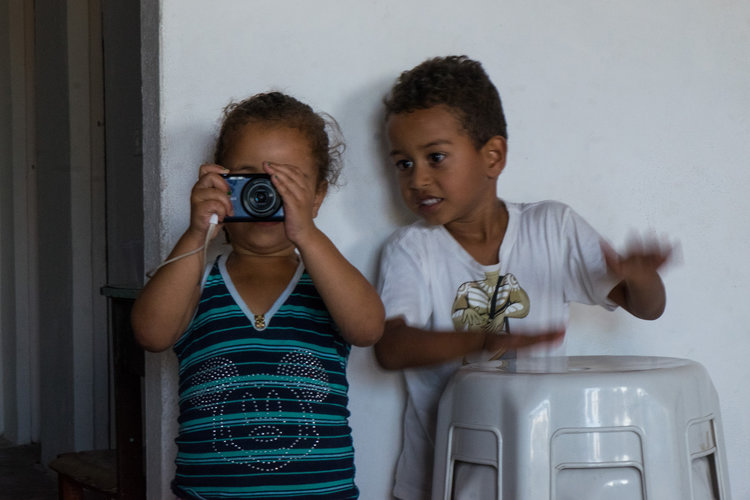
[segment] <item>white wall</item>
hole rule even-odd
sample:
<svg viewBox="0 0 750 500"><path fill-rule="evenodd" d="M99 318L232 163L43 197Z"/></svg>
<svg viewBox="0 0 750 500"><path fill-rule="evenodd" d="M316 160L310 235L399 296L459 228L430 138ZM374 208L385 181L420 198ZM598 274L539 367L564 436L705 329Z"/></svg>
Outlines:
<svg viewBox="0 0 750 500"><path fill-rule="evenodd" d="M379 117L381 99L398 73L431 56L463 52L482 61L501 92L509 124L510 143L509 164L499 183L500 194L510 200L559 199L568 202L617 245L622 245L630 228L653 229L681 242L681 262L666 271L669 302L666 314L654 323L635 321L622 312L608 313L592 308L576 307L568 336L568 353L663 355L696 359L708 368L721 399L731 486L735 499L750 498L750 446L746 381L750 378L750 340L746 318L750 265L745 257L750 240L748 188L750 184L750 65L748 60L750 5L742 1L680 0L610 2L571 0L566 2L447 0L353 2L288 0L207 2L200 0L161 0L160 93L161 187L161 253L165 255L188 221L188 194L200 163L209 158L220 111L228 101L273 88L288 92L339 119L348 143L343 190L330 194L317 221L351 261L373 280L379 247L393 229L408 219L394 194L390 172L383 165ZM357 454L358 482L364 499L387 498L399 439L403 393L399 376L378 370L369 349L354 349L350 365L352 423ZM162 418L150 416L150 425L175 431L175 407L169 404ZM175 387L174 376L165 375L161 390L168 395Z"/></svg>

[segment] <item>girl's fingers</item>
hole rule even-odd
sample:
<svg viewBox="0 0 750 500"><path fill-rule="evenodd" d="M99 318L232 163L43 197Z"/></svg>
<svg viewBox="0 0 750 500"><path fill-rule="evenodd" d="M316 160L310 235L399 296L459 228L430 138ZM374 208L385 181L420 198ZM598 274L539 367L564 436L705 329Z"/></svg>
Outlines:
<svg viewBox="0 0 750 500"><path fill-rule="evenodd" d="M312 204L314 198L314 194L311 190L311 183L305 173L296 166L266 163L263 168L271 175L273 183L284 199L285 204L291 204L293 201L297 203L304 203L308 202Z"/></svg>
<svg viewBox="0 0 750 500"><path fill-rule="evenodd" d="M191 194L191 204L193 212L202 211L203 207L210 206L213 212L217 214L221 220L224 216L233 214L233 210L230 198L227 192L227 187L220 186L218 187L204 187L196 185Z"/></svg>
<svg viewBox="0 0 750 500"><path fill-rule="evenodd" d="M213 189L223 194L223 196L228 197L229 191L229 186L227 182L220 174L224 174L228 172L228 170L220 166L213 164L203 164L199 169L199 179L195 184L193 190L193 194L201 190L209 190ZM231 209L231 204L229 208Z"/></svg>
<svg viewBox="0 0 750 500"><path fill-rule="evenodd" d="M209 173L216 173L220 174L229 172L228 169L215 164L204 164L199 167L199 179Z"/></svg>
<svg viewBox="0 0 750 500"><path fill-rule="evenodd" d="M217 186L204 186L196 185L191 192L191 202L199 202L207 200L218 200L223 203L228 207L231 207L230 197L228 193L228 188L221 185Z"/></svg>
<svg viewBox="0 0 750 500"><path fill-rule="evenodd" d="M216 189L226 194L229 192L229 186L225 179L219 175L215 173L208 173L199 178L199 179L194 186L194 188L201 189L209 189L211 188Z"/></svg>
<svg viewBox="0 0 750 500"><path fill-rule="evenodd" d="M227 206L223 201L215 199L205 199L207 200L195 201L193 202L192 209L193 215L198 218L194 221L200 223L205 219L206 223L210 218L211 214L216 214L220 223L227 216L232 214L228 209ZM231 204L228 208L231 209Z"/></svg>
<svg viewBox="0 0 750 500"><path fill-rule="evenodd" d="M279 180L288 186L294 186L301 189L305 188L310 184L307 174L299 168L293 165L287 164L275 164L266 162L264 165L264 170L274 178Z"/></svg>

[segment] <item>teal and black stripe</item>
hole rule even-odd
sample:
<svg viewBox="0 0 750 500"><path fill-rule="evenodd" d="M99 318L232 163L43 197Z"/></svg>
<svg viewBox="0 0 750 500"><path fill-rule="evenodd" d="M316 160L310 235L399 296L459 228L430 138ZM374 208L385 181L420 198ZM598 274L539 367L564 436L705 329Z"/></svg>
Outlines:
<svg viewBox="0 0 750 500"><path fill-rule="evenodd" d="M180 362L179 377L180 410L176 477L173 483L174 494L182 498L357 498L358 491L354 483L354 462L351 430L348 424L346 365L350 347L341 337L308 274L303 273L291 294L262 331L257 330L235 301L224 282L218 265L214 264L207 278L194 320L174 348Z"/></svg>

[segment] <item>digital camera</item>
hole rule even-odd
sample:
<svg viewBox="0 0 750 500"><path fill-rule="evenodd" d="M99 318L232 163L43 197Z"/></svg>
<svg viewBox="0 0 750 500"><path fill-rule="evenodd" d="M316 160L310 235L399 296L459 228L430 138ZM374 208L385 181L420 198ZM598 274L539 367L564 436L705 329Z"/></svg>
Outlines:
<svg viewBox="0 0 750 500"><path fill-rule="evenodd" d="M268 174L260 173L258 174L222 174L229 185L231 193L230 197L235 215L225 217L223 222L248 222L271 221L280 221L284 220L283 200L273 185Z"/></svg>

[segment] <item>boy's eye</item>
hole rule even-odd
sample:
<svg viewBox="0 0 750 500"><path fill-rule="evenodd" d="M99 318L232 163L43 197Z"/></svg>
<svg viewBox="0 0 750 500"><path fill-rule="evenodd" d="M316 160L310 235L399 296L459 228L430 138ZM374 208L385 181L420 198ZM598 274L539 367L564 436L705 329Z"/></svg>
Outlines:
<svg viewBox="0 0 750 500"><path fill-rule="evenodd" d="M435 152L437 153L430 153L428 156L429 161L432 163L439 163L445 159L446 155L443 153Z"/></svg>
<svg viewBox="0 0 750 500"><path fill-rule="evenodd" d="M409 169L413 166L413 161L404 159L395 162L396 169L399 171L405 171Z"/></svg>

